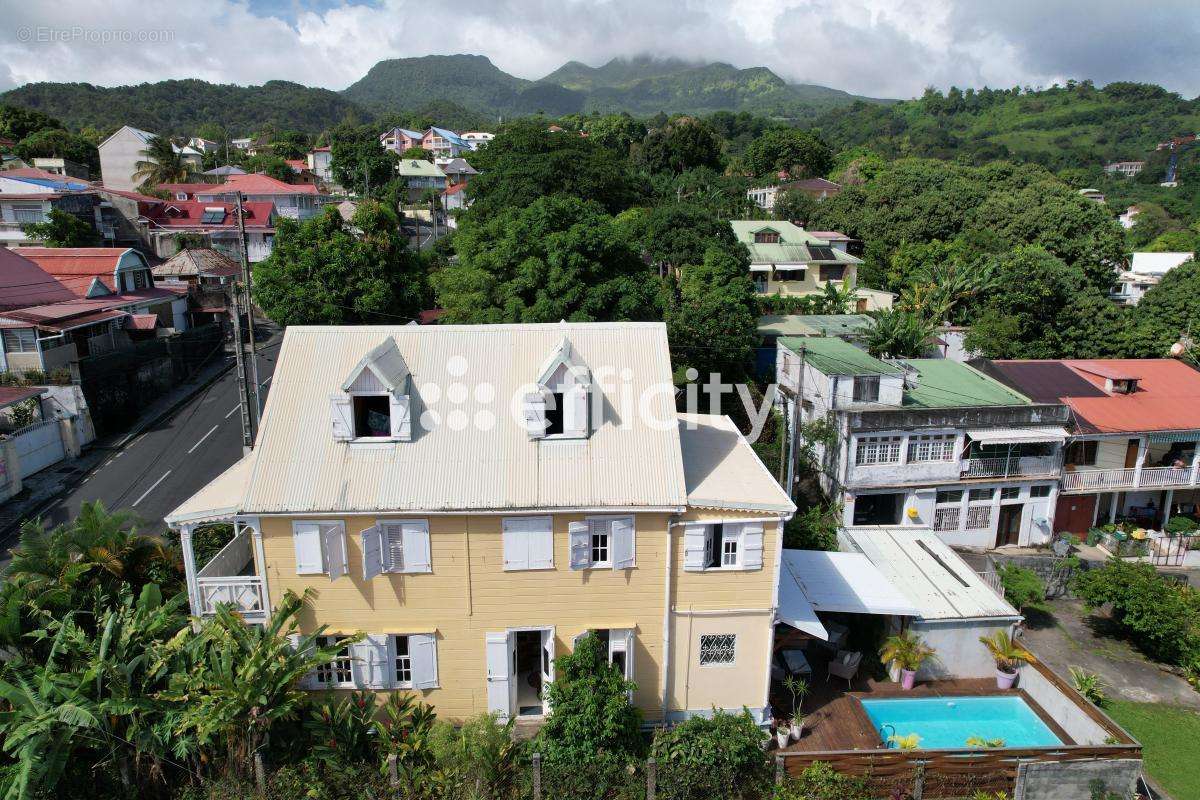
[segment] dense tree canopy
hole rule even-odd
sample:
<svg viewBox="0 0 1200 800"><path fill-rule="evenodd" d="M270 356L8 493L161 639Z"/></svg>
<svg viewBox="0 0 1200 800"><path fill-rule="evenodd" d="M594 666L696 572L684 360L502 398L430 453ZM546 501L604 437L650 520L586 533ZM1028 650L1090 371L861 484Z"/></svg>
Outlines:
<svg viewBox="0 0 1200 800"><path fill-rule="evenodd" d="M57 119L39 111L14 105L0 104L0 138L6 138L15 141L19 141L33 134L43 130L64 129L63 124Z"/></svg>
<svg viewBox="0 0 1200 800"><path fill-rule="evenodd" d="M643 141L640 153L641 160L650 171L681 173L700 166L719 170L722 166L721 143L719 137L708 124L691 117L679 117L649 131Z"/></svg>
<svg viewBox="0 0 1200 800"><path fill-rule="evenodd" d="M686 265L700 265L704 260L708 248L715 244L738 247L732 228L726 220L719 218L703 207L690 203L668 203L648 209L638 209L622 216L623 224L634 247L654 264L668 270L682 269Z"/></svg>
<svg viewBox="0 0 1200 800"><path fill-rule="evenodd" d="M395 323L414 318L427 302L423 262L417 254L408 248L395 213L375 202L362 202L348 225L332 205L316 216L303 222L285 218L280 219L272 254L255 268L255 296L268 316L281 325L316 324Z"/></svg>
<svg viewBox="0 0 1200 800"><path fill-rule="evenodd" d="M827 174L832 164L832 154L827 144L813 133L787 128L767 130L746 148L743 158L744 165L756 175L765 175L778 172L786 172L792 178L818 177Z"/></svg>
<svg viewBox="0 0 1200 800"><path fill-rule="evenodd" d="M757 326L758 310L749 270L749 256L744 247L713 243L707 248L701 263L684 267L666 310L668 338L677 372L688 367L696 369L702 384L713 373L728 382L744 380L752 363L754 348L758 342Z"/></svg>
<svg viewBox="0 0 1200 800"><path fill-rule="evenodd" d="M96 178L99 173L99 155L95 145L84 137L59 129L49 128L32 133L18 142L15 149L18 156L30 163L35 158L46 158L53 157L64 158L87 167L91 177Z"/></svg>
<svg viewBox="0 0 1200 800"><path fill-rule="evenodd" d="M1147 292L1136 307L1131 346L1132 354L1141 357L1165 357L1171 346L1186 335L1200 339L1200 262L1192 260L1169 271L1158 284Z"/></svg>
<svg viewBox="0 0 1200 800"><path fill-rule="evenodd" d="M571 132L549 132L542 122L535 120L523 120L505 126L488 146L472 156L472 163L483 173L473 178L466 191L474 202L469 215L484 217L524 207L547 195L562 194L593 200L610 213L616 213L632 204L641 193L625 159L614 156L610 149Z"/></svg>
<svg viewBox="0 0 1200 800"><path fill-rule="evenodd" d="M458 262L431 276L440 306L445 309L447 323L552 322L560 320L646 320L660 318L658 279L599 204L564 195L539 198L525 207L511 207L482 219L466 214L454 239Z"/></svg>
<svg viewBox="0 0 1200 800"><path fill-rule="evenodd" d="M100 235L94 226L74 215L55 208L50 211L46 222L23 225L21 230L30 238L41 242L48 247L100 247L102 243Z"/></svg>
<svg viewBox="0 0 1200 800"><path fill-rule="evenodd" d="M368 195L381 189L395 174L396 158L394 153L381 147L379 143L378 132L373 125L344 125L333 129L330 139L331 170L334 180L348 189Z"/></svg>

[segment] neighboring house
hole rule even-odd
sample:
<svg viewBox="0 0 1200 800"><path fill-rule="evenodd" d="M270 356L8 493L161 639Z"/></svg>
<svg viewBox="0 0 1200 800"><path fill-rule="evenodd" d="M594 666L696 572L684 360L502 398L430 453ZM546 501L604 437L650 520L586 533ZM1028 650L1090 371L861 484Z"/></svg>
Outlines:
<svg viewBox="0 0 1200 800"><path fill-rule="evenodd" d="M419 146L437 156L453 158L473 149L470 143L462 138L455 132L444 128L432 127L423 134Z"/></svg>
<svg viewBox="0 0 1200 800"><path fill-rule="evenodd" d="M427 160L413 159L401 159L397 165L397 170L400 177L406 184L408 188L407 196L409 204L420 202L427 191L432 190L440 192L447 188L447 179L445 173L433 163Z"/></svg>
<svg viewBox="0 0 1200 800"><path fill-rule="evenodd" d="M285 334L255 450L168 515L167 523L180 531L190 603L197 617L210 617L218 603L234 602L248 621L262 620L288 591L316 590L300 630L364 631L367 637L309 675L302 685L313 690L369 688L411 692L449 719L493 712L501 719L539 719L548 712L545 688L554 678L555 660L588 631L600 637L613 664L638 686L632 697L649 725L744 707L764 722L775 624L783 522L795 508L727 417L676 414L666 329L662 323L562 323L474 326L290 326ZM209 565L197 570L192 539L198 524L233 521L237 536Z"/></svg>
<svg viewBox="0 0 1200 800"><path fill-rule="evenodd" d="M284 162L289 166L295 176L291 181L293 185L315 185L317 182L317 176L310 170L306 159L288 159Z"/></svg>
<svg viewBox="0 0 1200 800"><path fill-rule="evenodd" d="M446 213L446 225L451 228L457 228L456 215L450 212L463 210L469 207L469 201L465 193L466 183L458 183L447 187L441 194L443 209Z"/></svg>
<svg viewBox="0 0 1200 800"><path fill-rule="evenodd" d="M85 180L89 180L89 171L86 166L61 158L42 157L32 159L33 168L42 170L55 175Z"/></svg>
<svg viewBox="0 0 1200 800"><path fill-rule="evenodd" d="M827 240L819 238L792 223L784 221L751 221L735 220L730 223L737 239L750 251L752 277L756 291L760 294L795 296L821 294L827 284L856 289L855 312L860 312L891 307L893 294L874 290L858 290L857 285L857 267L862 261Z"/></svg>
<svg viewBox="0 0 1200 800"><path fill-rule="evenodd" d="M464 158L435 158L434 163L442 170L450 184L465 184L478 172Z"/></svg>
<svg viewBox="0 0 1200 800"><path fill-rule="evenodd" d="M1105 173L1112 175L1120 175L1127 178L1131 178L1142 172L1148 162L1145 161L1123 161L1108 163L1104 169Z"/></svg>
<svg viewBox="0 0 1200 800"><path fill-rule="evenodd" d="M328 183L332 182L331 159L331 154L330 147L324 146L315 148L307 154L307 164L309 169L322 181Z"/></svg>
<svg viewBox="0 0 1200 800"><path fill-rule="evenodd" d="M98 145L102 183L105 187L122 190L133 190L138 188L138 182L134 177L138 170L137 163L148 159L143 153L149 146L152 140L158 137L154 134L125 124ZM187 144L182 147L173 144L173 149L197 171L202 167L203 153Z"/></svg>
<svg viewBox="0 0 1200 800"><path fill-rule="evenodd" d="M153 250L150 234L150 221L160 215L167 202L160 198L129 191L98 186L93 190L100 198L100 229L106 244L117 247L139 247L149 252Z"/></svg>
<svg viewBox="0 0 1200 800"><path fill-rule="evenodd" d="M89 183L72 178L67 178L36 168L18 168L0 172L0 246L11 247L41 243L30 239L22 229L23 225L46 222L52 210L58 209L75 216L97 228L99 198Z"/></svg>
<svg viewBox="0 0 1200 800"><path fill-rule="evenodd" d="M187 142L187 146L198 152L203 153L216 152L222 147L221 143L213 140L208 140L201 137L191 137Z"/></svg>
<svg viewBox="0 0 1200 800"><path fill-rule="evenodd" d="M862 314L840 315L765 315L759 318L757 328L761 343L756 352L756 373L762 376L774 376L777 352L776 342L782 337L837 337L853 343L864 341L874 323L870 316Z"/></svg>
<svg viewBox="0 0 1200 800"><path fill-rule="evenodd" d="M206 171L201 174L221 179L233 175L244 175L248 173L241 167L234 165L224 165Z"/></svg>
<svg viewBox="0 0 1200 800"><path fill-rule="evenodd" d="M761 208L769 212L773 210L779 195L787 191L800 191L819 201L837 195L841 190L841 185L822 178L811 178L782 182L774 185L752 188L747 191L747 197Z"/></svg>
<svg viewBox="0 0 1200 800"><path fill-rule="evenodd" d="M221 181L216 183L202 182L180 183L162 183L157 186L157 190L169 193L175 201L184 201L195 200L197 193L216 194L232 194L232 189L224 189L225 183ZM230 173L224 177L235 174L242 175L247 174L243 171L238 173Z"/></svg>
<svg viewBox="0 0 1200 800"><path fill-rule="evenodd" d="M155 216L149 220L149 236L153 253L162 259L173 256L179 249L178 234L197 234L205 239L206 246L219 251L234 259L240 259L241 240L236 213L236 203L218 200L188 200L165 203ZM252 263L257 263L270 255L273 245L277 212L275 205L269 201L254 200L243 202L243 209L248 259Z"/></svg>
<svg viewBox="0 0 1200 800"><path fill-rule="evenodd" d="M379 137L381 146L398 154L415 147L422 147L424 133L397 127L381 133Z"/></svg>
<svg viewBox="0 0 1200 800"><path fill-rule="evenodd" d="M1129 270L1120 272L1109 294L1110 299L1124 305L1136 305L1149 289L1158 284L1166 273L1182 264L1194 259L1195 254L1191 252L1137 252L1132 254Z"/></svg>
<svg viewBox="0 0 1200 800"><path fill-rule="evenodd" d="M926 527L951 545L981 548L1045 543L1053 533L1051 522L1069 413L1058 400L1036 402L968 365L945 359L878 359L838 338L789 338L778 339L777 376L786 415L793 415L798 397L800 425L826 419L835 431L831 444L813 444L821 488L842 507L845 529Z"/></svg>
<svg viewBox="0 0 1200 800"><path fill-rule="evenodd" d="M188 248L180 251L151 270L157 281L186 283L192 286L222 286L230 283L241 274L240 264L226 254L216 250L207 248Z"/></svg>
<svg viewBox="0 0 1200 800"><path fill-rule="evenodd" d="M234 138L230 140L230 144L236 149L246 151L250 149L254 142L253 138Z"/></svg>
<svg viewBox="0 0 1200 800"><path fill-rule="evenodd" d="M1136 223L1136 218L1141 210L1139 206L1135 205L1130 205L1122 214L1118 216L1118 220L1124 230L1130 230Z"/></svg>
<svg viewBox="0 0 1200 800"><path fill-rule="evenodd" d="M460 137L469 144L472 150L478 150L488 145L495 137L494 133L478 131L468 131L460 133Z"/></svg>
<svg viewBox="0 0 1200 800"><path fill-rule="evenodd" d="M1093 188L1086 188L1078 190L1078 194L1086 199L1091 200L1099 204L1104 204L1106 201L1106 197L1100 190Z"/></svg>
<svg viewBox="0 0 1200 800"><path fill-rule="evenodd" d="M1070 408L1072 421L1054 522L1056 530L1083 533L1096 524L1128 519L1144 527L1162 528L1171 513L1197 513L1200 458L1200 373L1185 363L1170 359L1136 360L992 361L983 368L1039 403L1061 402Z"/></svg>
<svg viewBox="0 0 1200 800"><path fill-rule="evenodd" d="M242 192L244 202L272 203L278 216L304 220L318 214L322 206L331 200L330 196L320 192L316 186L284 183L261 172L244 175L230 175L223 184L196 189L191 196L199 202L222 201L230 192Z"/></svg>
<svg viewBox="0 0 1200 800"><path fill-rule="evenodd" d="M157 328L184 330L188 327L186 290L154 286L147 263L137 251L112 248L22 248L18 251L0 250L0 293L7 299L0 301L0 371L23 372L33 370L47 372L66 367L83 357L127 347L134 339L157 336Z"/></svg>

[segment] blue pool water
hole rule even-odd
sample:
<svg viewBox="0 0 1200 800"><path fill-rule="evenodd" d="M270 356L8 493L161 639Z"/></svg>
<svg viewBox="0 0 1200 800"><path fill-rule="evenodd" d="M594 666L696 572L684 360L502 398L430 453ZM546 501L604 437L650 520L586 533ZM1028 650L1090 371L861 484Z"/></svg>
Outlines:
<svg viewBox="0 0 1200 800"><path fill-rule="evenodd" d="M1003 739L1007 747L1057 746L1063 743L1019 696L993 696L989 697L948 697L901 699L860 700L864 708L885 743L894 728L896 734L902 736L915 733L920 736L919 747L927 749L963 748L968 738L978 736L987 739Z"/></svg>

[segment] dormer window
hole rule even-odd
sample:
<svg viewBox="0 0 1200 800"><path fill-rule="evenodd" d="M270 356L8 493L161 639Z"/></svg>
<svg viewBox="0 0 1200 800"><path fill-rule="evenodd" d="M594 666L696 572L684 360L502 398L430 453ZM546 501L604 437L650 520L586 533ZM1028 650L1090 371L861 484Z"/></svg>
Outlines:
<svg viewBox="0 0 1200 800"><path fill-rule="evenodd" d="M389 338L371 351L351 372L342 387L342 391L329 395L333 435L336 441L411 441L410 375L407 366L394 341Z"/></svg>
<svg viewBox="0 0 1200 800"><path fill-rule="evenodd" d="M1114 394L1131 394L1137 391L1138 385L1138 378L1115 378L1110 380L1110 392Z"/></svg>
<svg viewBox="0 0 1200 800"><path fill-rule="evenodd" d="M545 362L537 379L538 390L527 395L524 403L526 427L531 438L546 439L572 439L587 438L591 432L591 403L592 383L590 370L575 353L569 341L564 338Z"/></svg>
<svg viewBox="0 0 1200 800"><path fill-rule="evenodd" d="M780 235L778 231L769 228L765 228L754 232L754 242L757 244L775 244L780 242Z"/></svg>

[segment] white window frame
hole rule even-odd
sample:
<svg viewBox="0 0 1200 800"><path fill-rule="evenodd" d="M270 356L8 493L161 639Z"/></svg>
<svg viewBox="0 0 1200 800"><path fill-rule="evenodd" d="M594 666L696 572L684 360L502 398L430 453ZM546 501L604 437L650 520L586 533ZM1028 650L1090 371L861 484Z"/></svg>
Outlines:
<svg viewBox="0 0 1200 800"><path fill-rule="evenodd" d="M612 523L614 518L589 518L589 557L592 568L612 568ZM603 550L604 558L598 560L596 556L599 549ZM598 545L597 540L602 537L603 543Z"/></svg>
<svg viewBox="0 0 1200 800"><path fill-rule="evenodd" d="M391 686L398 689L412 689L414 685L412 669L412 657L410 636L406 634L394 634L390 636L388 675ZM400 679L402 658L407 665L408 679L404 681ZM399 641L403 639L405 653L400 655Z"/></svg>
<svg viewBox="0 0 1200 800"><path fill-rule="evenodd" d="M923 463L955 461L957 435L952 433L942 433L940 434L913 434L908 437L907 452L907 462L912 463Z"/></svg>
<svg viewBox="0 0 1200 800"><path fill-rule="evenodd" d="M381 391L359 391L347 392L346 395L350 398L351 412L352 437L349 441L353 443L359 442L363 443L386 442L395 440L390 432L391 428L391 401L392 393L386 390ZM378 396L387 398L389 402L389 434L381 436L359 436L357 429L357 415L354 408L354 397L373 397Z"/></svg>
<svg viewBox="0 0 1200 800"><path fill-rule="evenodd" d="M697 644L698 663L701 668L734 668L737 664L737 645L738 635L734 633L703 633L698 635ZM721 639L726 637L732 639L731 648L734 655L730 661L715 661L705 662L705 639Z"/></svg>
<svg viewBox="0 0 1200 800"><path fill-rule="evenodd" d="M328 664L320 664L315 667L312 676L312 682L314 686L325 689L344 688L358 688L354 659L354 648L350 645L346 645L343 649L345 656L341 655L341 650ZM317 637L315 643L317 647L327 647L332 646L342 637L327 635ZM350 675L349 680L337 680L337 673L343 669ZM321 680L322 672L327 674L332 680ZM341 661L345 661L345 668L337 664Z"/></svg>
<svg viewBox="0 0 1200 800"><path fill-rule="evenodd" d="M588 556L586 565L577 564L573 552L569 559L572 569L611 569L616 570L637 568L637 525L636 516L629 514L615 515L591 516L584 518L581 522L587 526L587 552ZM619 521L627 521L630 529L630 562L625 566L619 566L616 560L616 544L612 526ZM605 538L607 559L599 562L594 559L596 537L600 526L604 527L603 534ZM573 550L573 537L570 532L570 527L579 523L572 523L568 526L569 532L568 548Z"/></svg>
<svg viewBox="0 0 1200 800"><path fill-rule="evenodd" d="M903 437L899 435L860 435L855 437L855 466L869 466L899 464L901 460L902 443Z"/></svg>
<svg viewBox="0 0 1200 800"><path fill-rule="evenodd" d="M298 559L296 565L296 575L330 575L329 555L326 551L324 540L324 527L333 526L340 528L343 544L343 550L345 550L346 528L344 520L322 519L298 519L292 521L293 543L298 532L298 528L302 526L315 526L318 543L321 553L321 570L301 571ZM343 565L343 574L348 570L348 565Z"/></svg>

